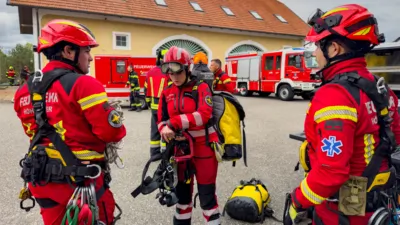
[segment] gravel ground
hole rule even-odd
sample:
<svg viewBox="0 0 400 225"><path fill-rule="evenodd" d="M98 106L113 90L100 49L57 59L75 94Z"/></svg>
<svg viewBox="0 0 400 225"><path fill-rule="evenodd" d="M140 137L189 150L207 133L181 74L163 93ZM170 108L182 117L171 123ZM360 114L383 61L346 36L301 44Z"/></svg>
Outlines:
<svg viewBox="0 0 400 225"><path fill-rule="evenodd" d="M248 168L245 167L241 159L234 168L229 162L220 164L217 185L217 189L221 212L227 199L236 185L243 179L250 179L254 177L263 180L270 192L272 199L271 206L275 211L276 217L281 218L285 199L285 193L293 190L299 183L303 172L294 172L294 166L296 165L299 142L288 138L289 133L294 133L302 130L305 113L308 102L303 100L297 99L291 102L284 102L272 97L251 96L253 97L238 97L244 107L247 114L245 118L248 155ZM135 224L139 225L150 224L172 224L172 216L175 209L161 206L155 198L155 192L145 196L141 195L134 200L129 193L139 185L142 171L149 154L150 112L146 110L139 113L125 111L127 131L124 148L121 154L125 163L125 168L121 170L114 166L112 172L113 178L111 189L114 193L117 203L121 206L123 213L122 219L116 224ZM0 160L1 169L0 178L2 182L0 207L2 212L0 224L11 224L15 225L30 224L42 224L38 206L27 213L19 208L18 194L22 185L22 180L19 176L20 170L18 163L25 153L28 146L28 139L24 133L21 125L14 112L12 103L0 103L0 140L3 144L0 150L1 155ZM199 205L193 212L192 224L204 224ZM247 224L231 219L226 215L222 219L222 224ZM263 224L280 224L268 218ZM154 164L149 171L150 174L155 169Z"/></svg>

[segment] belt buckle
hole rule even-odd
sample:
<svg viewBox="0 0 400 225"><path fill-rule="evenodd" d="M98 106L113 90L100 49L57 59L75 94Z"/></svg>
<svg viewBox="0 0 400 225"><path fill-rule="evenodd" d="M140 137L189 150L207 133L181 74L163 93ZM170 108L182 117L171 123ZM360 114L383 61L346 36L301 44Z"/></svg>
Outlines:
<svg viewBox="0 0 400 225"><path fill-rule="evenodd" d="M102 170L100 166L96 164L90 164L86 166L87 168L92 167L96 167L98 170L99 171L98 174L96 174L95 176L91 176L87 175L83 177L87 178L94 179L98 178L101 174Z"/></svg>

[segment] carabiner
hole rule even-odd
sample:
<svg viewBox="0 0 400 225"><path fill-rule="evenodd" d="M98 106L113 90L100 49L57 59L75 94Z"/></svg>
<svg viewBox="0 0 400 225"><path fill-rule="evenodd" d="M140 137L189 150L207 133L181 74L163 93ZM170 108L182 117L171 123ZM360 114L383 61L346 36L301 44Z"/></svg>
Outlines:
<svg viewBox="0 0 400 225"><path fill-rule="evenodd" d="M101 174L102 170L100 166L96 164L90 164L86 166L89 167L96 167L98 170L98 174L94 176L91 176L87 175L83 177L87 178L94 179L98 178Z"/></svg>
<svg viewBox="0 0 400 225"><path fill-rule="evenodd" d="M376 85L377 90L379 94L386 93L387 93L387 90L385 86L385 81L383 77L380 77L377 82Z"/></svg>
<svg viewBox="0 0 400 225"><path fill-rule="evenodd" d="M20 201L20 208L26 211L27 212L28 212L33 208L35 207L35 200L31 197L29 197L25 199ZM30 206L24 206L23 202L27 200L30 199L32 201L32 205Z"/></svg>
<svg viewBox="0 0 400 225"><path fill-rule="evenodd" d="M78 187L80 186L76 187L72 195L71 196L71 197L67 204L67 209L69 206L73 206L75 202L75 206L76 205L76 201L75 200L76 196L79 196L80 187Z"/></svg>

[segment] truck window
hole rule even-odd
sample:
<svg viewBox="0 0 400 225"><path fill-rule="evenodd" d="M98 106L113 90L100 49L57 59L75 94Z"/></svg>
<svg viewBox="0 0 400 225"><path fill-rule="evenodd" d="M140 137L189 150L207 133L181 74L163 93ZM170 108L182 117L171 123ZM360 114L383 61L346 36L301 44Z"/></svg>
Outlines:
<svg viewBox="0 0 400 225"><path fill-rule="evenodd" d="M265 59L265 70L273 70L273 65L274 57L272 56L267 56Z"/></svg>
<svg viewBox="0 0 400 225"><path fill-rule="evenodd" d="M302 68L301 67L297 67L296 64L296 56L298 55L289 55L288 58L288 64L286 65L291 66L298 68Z"/></svg>
<svg viewBox="0 0 400 225"><path fill-rule="evenodd" d="M282 69L281 68L281 56L276 56L276 70Z"/></svg>
<svg viewBox="0 0 400 225"><path fill-rule="evenodd" d="M124 74L126 71L126 66L125 61L117 61L116 69L117 73Z"/></svg>

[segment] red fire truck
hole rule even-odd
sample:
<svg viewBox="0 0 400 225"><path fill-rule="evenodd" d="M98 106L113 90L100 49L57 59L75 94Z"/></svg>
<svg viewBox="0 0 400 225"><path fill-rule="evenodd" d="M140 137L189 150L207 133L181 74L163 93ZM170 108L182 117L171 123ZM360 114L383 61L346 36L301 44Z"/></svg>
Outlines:
<svg viewBox="0 0 400 225"><path fill-rule="evenodd" d="M116 55L95 55L95 77L102 83L106 90L107 94L110 99L115 99L122 100L124 105L129 105L129 101L130 87L125 87L128 80L129 74L127 67L132 63L134 71L138 74L139 78L140 90L141 95L140 100L143 109L147 108L145 101L143 90L146 75L149 70L156 66L156 57L136 57Z"/></svg>
<svg viewBox="0 0 400 225"><path fill-rule="evenodd" d="M235 82L240 95L245 96L251 95L256 92L263 96L267 96L273 93L282 100L287 101L292 100L295 95L301 96L305 99L309 99L310 92L320 85L321 81L315 73L318 65L314 56L312 56L312 51L308 51L303 48L290 48L282 50L260 53L250 53L230 56L226 58L226 70L232 81Z"/></svg>

